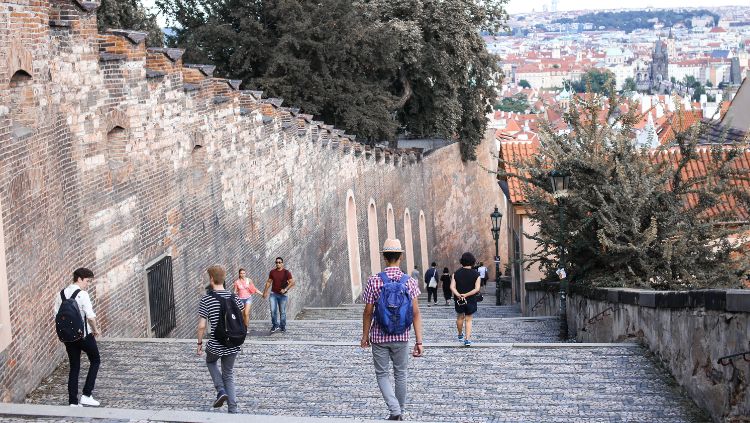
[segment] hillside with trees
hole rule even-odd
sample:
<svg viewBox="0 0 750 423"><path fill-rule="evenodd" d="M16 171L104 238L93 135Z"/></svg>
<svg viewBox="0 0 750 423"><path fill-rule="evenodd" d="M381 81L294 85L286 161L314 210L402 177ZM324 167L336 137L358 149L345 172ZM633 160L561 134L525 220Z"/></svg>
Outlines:
<svg viewBox="0 0 750 423"><path fill-rule="evenodd" d="M609 12L597 12L587 13L574 18L563 18L553 21L553 23L567 24L574 23L584 24L588 23L593 24L593 30L605 29L608 30L622 30L626 32L631 32L637 29L652 29L656 20L666 26L664 27L671 27L678 23L684 25L688 28L692 27L691 18L705 16L712 16L715 24L719 22L719 15L708 10L701 9L699 10L640 10Z"/></svg>

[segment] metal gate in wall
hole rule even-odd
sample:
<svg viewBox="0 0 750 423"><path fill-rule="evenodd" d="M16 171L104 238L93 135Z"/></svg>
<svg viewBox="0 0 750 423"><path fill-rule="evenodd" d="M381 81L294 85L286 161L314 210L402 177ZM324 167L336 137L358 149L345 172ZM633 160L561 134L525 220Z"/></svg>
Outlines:
<svg viewBox="0 0 750 423"><path fill-rule="evenodd" d="M174 291L172 275L172 264L170 255L162 259L147 269L150 313L151 319L151 330L155 337L166 337L176 326Z"/></svg>

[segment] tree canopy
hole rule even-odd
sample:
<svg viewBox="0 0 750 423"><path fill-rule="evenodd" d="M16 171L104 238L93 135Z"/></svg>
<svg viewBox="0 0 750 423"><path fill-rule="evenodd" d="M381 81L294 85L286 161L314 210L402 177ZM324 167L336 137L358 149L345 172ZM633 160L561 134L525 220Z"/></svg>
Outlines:
<svg viewBox="0 0 750 423"><path fill-rule="evenodd" d="M101 0L100 6L97 10L97 25L99 30L103 31L107 29L130 29L147 33L146 45L150 47L160 47L164 45L164 35L156 20L156 16L145 9L139 0Z"/></svg>
<svg viewBox="0 0 750 423"><path fill-rule="evenodd" d="M503 171L501 176L520 178L524 183L530 218L539 224L538 234L526 234L539 244L532 258L551 274L562 264L573 282L598 286L625 286L658 289L688 289L714 287L741 287L743 278L750 270L745 233L750 227L742 216L750 210L750 194L745 187L750 180L749 170L737 165L737 160L747 160L746 145L698 145L708 128L701 124L676 134L674 142L654 150L636 145L633 133L634 125L642 119L633 104L625 114L618 106L619 98L613 94L608 98L595 95L577 96L564 117L572 131L563 133L547 126L542 127L540 152L528 160L506 163L518 170L510 173ZM555 198L551 192L549 173L553 169L571 174L571 186L567 196ZM561 249L565 250L566 263L558 263ZM734 207L721 206L730 202Z"/></svg>
<svg viewBox="0 0 750 423"><path fill-rule="evenodd" d="M486 126L486 113L490 112L495 96L493 77L499 74L496 58L487 52L479 31L496 29L508 19L503 8L505 0L468 1L462 0L276 0L157 0L157 6L178 24L168 44L186 49L185 62L215 64L217 76L244 80L243 88L264 90L266 95L285 99L286 104L293 105L368 142L393 141L397 134L415 137L442 137L460 142L464 160L474 159L474 148L482 139Z"/></svg>
<svg viewBox="0 0 750 423"><path fill-rule="evenodd" d="M593 68L586 71L580 80L571 81L570 85L573 90L579 93L590 92L592 93L603 94L607 93L613 90L615 83L615 76L611 71Z"/></svg>
<svg viewBox="0 0 750 423"><path fill-rule="evenodd" d="M513 96L509 97L504 97L494 106L495 110L498 110L508 112L524 113L530 109L530 106L526 94L522 93L518 93Z"/></svg>

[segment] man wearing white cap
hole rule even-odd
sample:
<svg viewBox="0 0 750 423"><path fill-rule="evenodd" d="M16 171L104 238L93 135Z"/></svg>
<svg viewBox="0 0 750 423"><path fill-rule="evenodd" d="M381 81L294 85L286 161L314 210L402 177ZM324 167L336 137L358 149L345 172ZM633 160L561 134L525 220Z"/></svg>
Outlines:
<svg viewBox="0 0 750 423"><path fill-rule="evenodd" d="M369 278L362 297L366 304L363 315L363 332L361 340L361 348L372 346L373 361L378 384L390 413L388 420L401 420L406 400L406 385L409 350L409 328L413 323L416 339L416 343L412 352L413 357L421 357L424 351L422 343L422 322L418 302L419 291L418 281L403 273L399 266L403 251L399 239L387 239L384 244L382 251L386 266L383 272ZM393 366L395 388L390 384L389 365L392 360Z"/></svg>

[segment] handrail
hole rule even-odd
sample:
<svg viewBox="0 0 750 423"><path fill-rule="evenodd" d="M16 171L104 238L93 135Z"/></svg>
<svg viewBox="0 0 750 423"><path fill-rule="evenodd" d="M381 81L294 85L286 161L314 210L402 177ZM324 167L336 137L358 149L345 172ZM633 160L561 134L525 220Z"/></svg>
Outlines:
<svg viewBox="0 0 750 423"><path fill-rule="evenodd" d="M549 293L549 291L545 291L544 295L542 296L532 308L531 310L532 312L536 310L547 297Z"/></svg>
<svg viewBox="0 0 750 423"><path fill-rule="evenodd" d="M727 366L733 363L734 358L741 357L746 361L750 362L750 351L745 351L747 352L743 352L729 355L722 357L717 360L717 363L723 366Z"/></svg>
<svg viewBox="0 0 750 423"><path fill-rule="evenodd" d="M600 321L603 321L605 317L607 317L620 309L620 307L615 307L611 306L606 308L602 311L587 320L585 325L581 329L582 333L587 331L587 326L591 325Z"/></svg>

